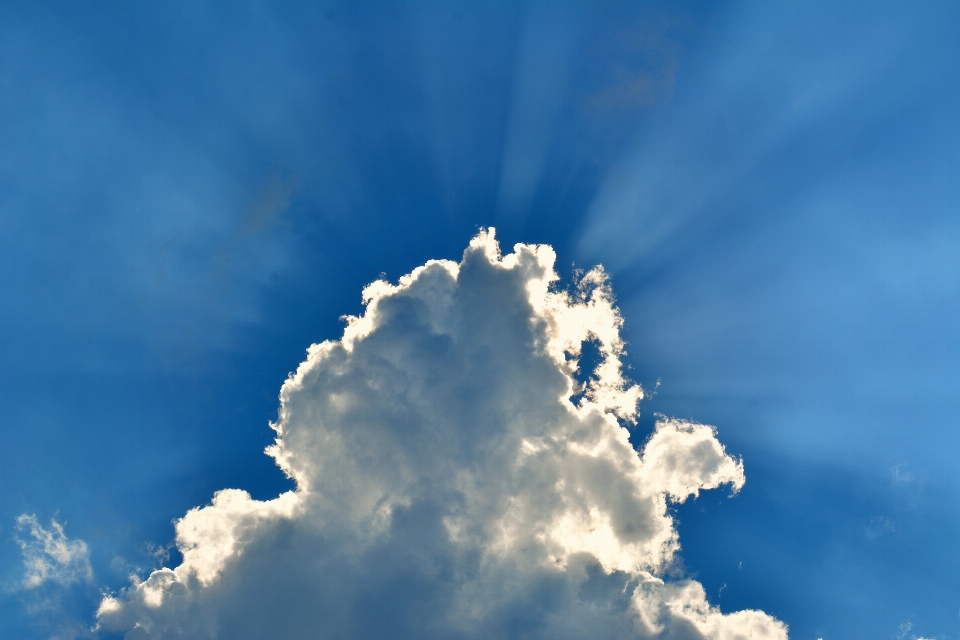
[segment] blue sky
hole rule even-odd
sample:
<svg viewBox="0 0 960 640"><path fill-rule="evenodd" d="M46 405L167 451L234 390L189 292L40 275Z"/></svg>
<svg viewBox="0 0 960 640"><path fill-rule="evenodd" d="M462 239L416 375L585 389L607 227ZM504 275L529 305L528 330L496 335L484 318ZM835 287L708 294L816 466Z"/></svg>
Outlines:
<svg viewBox="0 0 960 640"><path fill-rule="evenodd" d="M0 637L45 638L71 621L93 625L101 588L116 591L159 565L152 552L175 538L171 522L227 486L266 500L293 487L262 449L273 441L280 386L312 343L340 337L344 315L362 312L360 289L382 275L391 281L434 258L457 260L479 227L494 226L505 250L517 242L551 244L561 276L602 263L610 275L623 317L629 375L654 395L641 403L637 442L653 429L655 412L715 425L728 452L743 457L747 483L733 500L722 488L675 507L684 565L724 611L760 608L789 624L791 638L960 638L960 479L955 468L960 412L960 182L960 10L954 3L415 4L171 3L37 5L7 2L0 12ZM63 523L66 536L87 543L94 580L47 592L26 589L16 518L23 513Z"/></svg>

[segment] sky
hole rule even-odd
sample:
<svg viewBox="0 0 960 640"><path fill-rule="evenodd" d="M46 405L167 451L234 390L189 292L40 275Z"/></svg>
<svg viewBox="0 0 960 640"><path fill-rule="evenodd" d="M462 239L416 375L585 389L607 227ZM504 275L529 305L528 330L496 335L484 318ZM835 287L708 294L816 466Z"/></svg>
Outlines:
<svg viewBox="0 0 960 640"><path fill-rule="evenodd" d="M325 633L339 637L722 637L748 622L759 637L799 639L960 638L960 478L954 460L960 447L960 76L960 7L952 3L50 3L2 2L0 11L0 638L208 638ZM336 398L360 397L361 419ZM693 477L668 460L698 460Z"/></svg>

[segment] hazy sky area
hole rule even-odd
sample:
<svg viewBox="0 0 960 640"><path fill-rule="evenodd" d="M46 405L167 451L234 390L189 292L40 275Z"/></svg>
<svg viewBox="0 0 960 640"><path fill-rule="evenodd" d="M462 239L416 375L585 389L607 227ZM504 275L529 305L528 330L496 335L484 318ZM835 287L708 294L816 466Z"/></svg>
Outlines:
<svg viewBox="0 0 960 640"><path fill-rule="evenodd" d="M500 477L499 459L473 440L453 446L431 431L401 464L386 443L410 425L371 427L341 459L366 464L324 477L310 465L338 458L310 440L289 445L290 458L268 458L283 385L314 343L342 339L347 316L363 314L362 287L381 278L392 283L432 259L460 262L481 228L494 227L504 256L519 242L552 245L561 286L569 286L577 270L603 264L623 319L624 373L646 391L630 441L638 450L668 417L712 425L727 454L743 461L743 488L731 467L689 483L705 490L681 503L652 488L648 522L675 525L680 549L664 584L701 584L707 601L724 612L765 611L801 640L960 638L960 178L960 5L953 3L530 3L0 2L0 638L114 638L155 610L130 583L162 567L195 566L174 545L174 522L227 487L249 492L257 519L290 519L289 549L321 548L302 600L277 598L300 615L337 588L326 576L348 575L357 598L337 612L341 637L391 637L386 620L428 606L447 582L412 575L401 559L435 535L438 566L465 567L453 512L480 528L488 511L449 496L492 496L454 483ZM364 344L405 355L403 385L419 376L453 385L484 352L482 374L522 381L532 412L557 387L562 359L551 369L502 337L550 314L523 306L516 292L539 277L498 266L473 282L479 305L426 292L417 299L443 333L473 335L446 359L398 313ZM563 611L553 622L573 637L603 602L607 637L653 637L622 630L607 576L639 579L588 536L580 541L599 564L575 554L557 565L588 582L524 591L523 611ZM393 504L388 540L348 572L335 559L367 529L327 530L377 491L414 486ZM296 558L262 551L284 533L255 524L242 562L225 568L217 602L191 600L197 611L253 611L230 585ZM423 399L411 424L425 425L459 406L450 434L506 409L513 396L497 386L477 386L467 395ZM337 507L314 506L276 464L339 488ZM500 635L550 635L550 626L490 604ZM453 584L489 599L501 574L480 572ZM436 319L461 304L495 329ZM476 637L438 627L428 633L413 625L393 637ZM652 448L616 482L658 470ZM526 492L532 506L514 517L567 516ZM219 637L230 629L197 623L184 637ZM104 601L122 612L91 632ZM381 369L355 363L357 380L380 380ZM477 554L503 549L476 532ZM169 637L158 612L147 637ZM534 568L509 584L540 585ZM627 502L597 507L616 521ZM500 301L518 325L497 325ZM667 629L674 638L726 637ZM251 638L279 633L264 619ZM584 471L582 490L607 481ZM657 555L637 542L631 559ZM503 442L533 437L517 426Z"/></svg>

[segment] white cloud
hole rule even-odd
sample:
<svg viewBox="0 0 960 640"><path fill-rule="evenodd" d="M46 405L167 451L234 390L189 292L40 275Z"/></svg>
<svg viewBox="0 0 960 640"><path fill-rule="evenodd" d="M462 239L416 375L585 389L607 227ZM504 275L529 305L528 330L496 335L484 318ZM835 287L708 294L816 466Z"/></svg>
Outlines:
<svg viewBox="0 0 960 640"><path fill-rule="evenodd" d="M25 573L22 585L30 590L48 582L64 586L79 582L90 582L93 577L87 545L83 540L70 540L64 533L63 526L55 520L51 520L50 529L44 528L38 521L35 515L22 514L17 519L18 531L27 535L26 540L17 536L16 540L22 551Z"/></svg>
<svg viewBox="0 0 960 640"><path fill-rule="evenodd" d="M517 245L513 253L502 258L491 231L476 236L459 263L432 260L393 285L378 281L365 288L366 313L349 321L342 339L311 346L307 358L282 386L276 443L267 450L298 487L270 501L256 501L239 489L217 492L211 505L191 510L175 527L184 562L174 569L162 569L101 603L98 618L102 629L127 632L127 638L491 638L786 638L786 626L760 611L724 614L707 603L702 586L693 580L663 580L680 545L667 504L725 483L739 489L744 480L742 463L726 455L711 426L662 419L640 455L617 420L634 418L643 391L621 375L620 317L602 270L586 273L573 292L555 291L554 251L546 246ZM597 342L603 358L587 388L581 390L573 375L583 341ZM569 398L582 392L576 407Z"/></svg>

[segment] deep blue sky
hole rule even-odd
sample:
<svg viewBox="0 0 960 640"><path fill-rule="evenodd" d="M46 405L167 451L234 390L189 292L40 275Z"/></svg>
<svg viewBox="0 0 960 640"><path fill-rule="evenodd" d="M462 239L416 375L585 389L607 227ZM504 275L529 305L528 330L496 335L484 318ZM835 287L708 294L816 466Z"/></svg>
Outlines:
<svg viewBox="0 0 960 640"><path fill-rule="evenodd" d="M657 395L641 405L640 442L658 412L718 425L721 442L744 459L748 484L733 501L714 491L678 508L684 561L725 611L760 607L789 623L792 638L960 638L960 477L955 464L960 437L960 5L953 3L810 3L562 4L4 3L0 12L0 637L44 638L44 614L28 614L14 520L21 512L58 520L90 547L98 587L120 588L131 571L153 568L149 548L173 540L172 520L226 486L270 498L289 485L262 450L272 439L279 387L310 343L340 336L342 314L361 312L360 288L383 273L391 281L430 258L457 258L479 226L496 225L502 242L552 243L562 273L600 263L610 272L626 323L632 376ZM98 592L77 588L62 597L67 612L91 622Z"/></svg>

